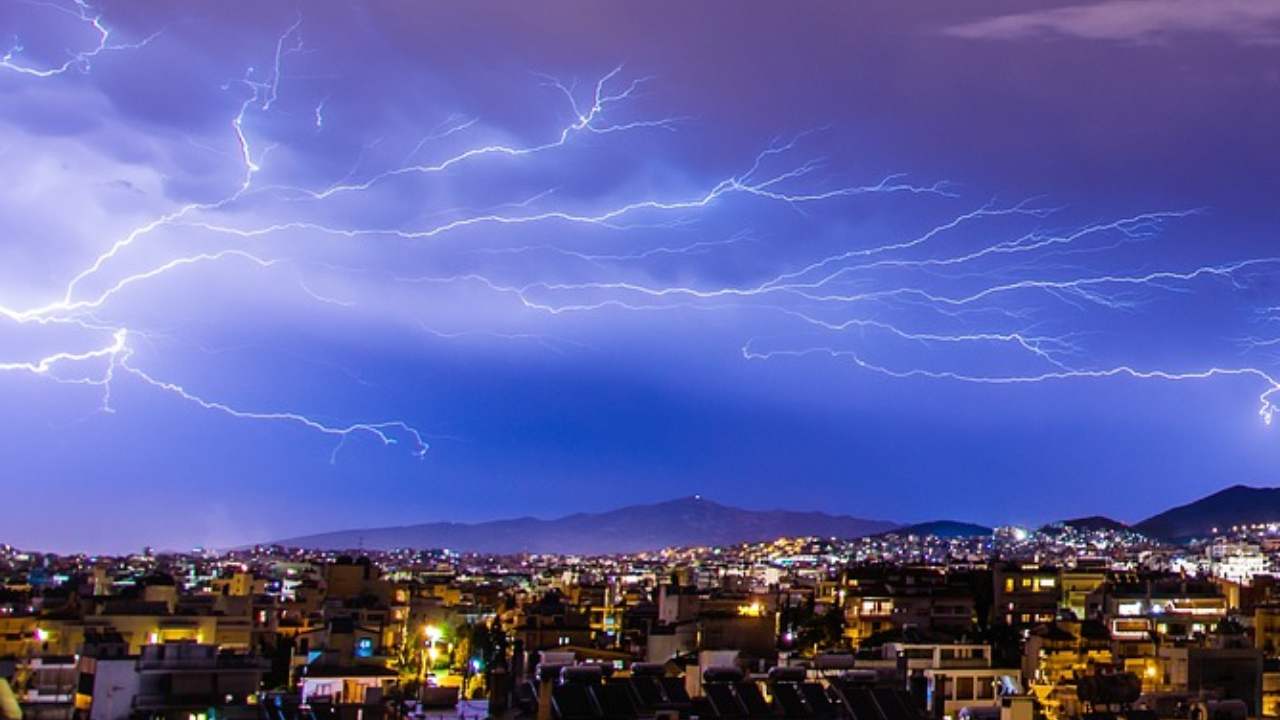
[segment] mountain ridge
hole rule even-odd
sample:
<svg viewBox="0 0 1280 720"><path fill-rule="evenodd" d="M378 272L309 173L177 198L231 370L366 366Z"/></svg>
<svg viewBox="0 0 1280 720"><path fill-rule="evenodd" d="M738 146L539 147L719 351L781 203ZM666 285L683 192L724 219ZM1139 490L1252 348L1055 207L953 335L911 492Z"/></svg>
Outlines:
<svg viewBox="0 0 1280 720"><path fill-rule="evenodd" d="M1060 525L1080 530L1090 531L1095 530L1120 531L1132 529L1129 525L1106 516L1100 515L1092 515L1081 517L1060 521Z"/></svg>
<svg viewBox="0 0 1280 720"><path fill-rule="evenodd" d="M1148 518L1132 526L1134 530L1150 537L1174 541L1213 534L1215 528L1221 529L1236 525L1280 521L1280 487L1254 487L1241 484L1236 484L1191 502L1171 508Z"/></svg>
<svg viewBox="0 0 1280 720"><path fill-rule="evenodd" d="M892 529L881 534L916 535L924 535L950 539L967 537L988 536L994 534L994 529L989 527L964 521L950 520L943 519L923 522Z"/></svg>
<svg viewBox="0 0 1280 720"><path fill-rule="evenodd" d="M597 513L576 513L553 519L526 517L474 523L439 522L336 531L286 538L266 543L310 549L345 549L446 548L463 552L503 554L526 553L605 554L662 549L666 547L722 545L771 540L787 536L856 537L871 535L898 527L897 523L815 511L775 510L749 510L723 505L695 495L657 503L633 505Z"/></svg>
<svg viewBox="0 0 1280 720"><path fill-rule="evenodd" d="M724 545L806 536L851 538L899 533L950 538L992 534L992 528L964 521L946 520L906 524L817 511L740 509L694 495L655 503L631 505L602 512L578 512L550 519L527 516L472 523L446 521L326 532L285 538L267 543L310 549L334 550L415 548L420 549L447 548L455 551L500 554L537 553L610 554L676 547ZM1099 515L1063 520L1055 524L1085 530L1132 530L1149 537L1174 542L1210 535L1215 528L1228 528L1233 525L1280 521L1280 489L1236 484L1130 525Z"/></svg>

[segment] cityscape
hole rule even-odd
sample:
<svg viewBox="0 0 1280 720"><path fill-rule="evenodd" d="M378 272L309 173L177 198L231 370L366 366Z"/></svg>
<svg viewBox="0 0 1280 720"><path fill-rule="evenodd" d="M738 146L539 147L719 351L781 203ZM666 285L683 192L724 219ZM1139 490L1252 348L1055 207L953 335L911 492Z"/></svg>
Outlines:
<svg viewBox="0 0 1280 720"><path fill-rule="evenodd" d="M159 551L149 548L123 556L55 555L0 546L0 668L24 717L292 717L299 716L551 717L912 718L1077 718L1116 708L1125 716L1211 718L1267 717L1280 712L1280 522L1243 522L1191 538L1159 539L1097 515L1033 528L941 522L899 527L859 538L800 537L600 555L553 553L488 554L450 549L308 549L272 544L225 550ZM1202 502L1224 507L1236 496L1280 498L1278 492L1236 486ZM1161 516L1139 526L1160 528Z"/></svg>
<svg viewBox="0 0 1280 720"><path fill-rule="evenodd" d="M433 0L0 0L0 491L0 720L1280 720L1280 183L1280 3L1269 0L779 0L456 2Z"/></svg>

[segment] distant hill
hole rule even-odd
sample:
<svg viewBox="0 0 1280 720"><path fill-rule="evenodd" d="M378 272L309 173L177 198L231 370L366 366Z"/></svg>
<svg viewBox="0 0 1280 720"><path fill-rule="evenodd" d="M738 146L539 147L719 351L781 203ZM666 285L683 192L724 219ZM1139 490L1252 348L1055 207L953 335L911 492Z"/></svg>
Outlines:
<svg viewBox="0 0 1280 720"><path fill-rule="evenodd" d="M1206 536L1212 533L1213 528L1228 528L1234 525L1280 521L1280 488L1257 488L1240 485L1235 485L1191 503L1171 509L1135 524L1132 528L1148 536L1168 540L1177 540Z"/></svg>
<svg viewBox="0 0 1280 720"><path fill-rule="evenodd" d="M946 520L937 520L892 529L883 534L892 533L902 535L931 536L943 538L952 538L971 537L991 535L995 532L992 528L966 522Z"/></svg>
<svg viewBox="0 0 1280 720"><path fill-rule="evenodd" d="M893 523L825 513L778 510L760 511L733 508L695 496L655 504L631 506L601 513L579 513L548 521L529 517L471 524L443 522L395 527L349 530L283 539L274 542L286 546L313 549L345 549L446 548L457 551L502 554L533 553L609 554L685 546L727 545L797 536L811 536L848 538L876 534L897 526Z"/></svg>
<svg viewBox="0 0 1280 720"><path fill-rule="evenodd" d="M1129 526L1123 523L1104 516L1089 516L1085 517L1067 520L1060 522L1064 526L1069 527L1079 530L1091 531L1100 530L1117 531L1130 530Z"/></svg>

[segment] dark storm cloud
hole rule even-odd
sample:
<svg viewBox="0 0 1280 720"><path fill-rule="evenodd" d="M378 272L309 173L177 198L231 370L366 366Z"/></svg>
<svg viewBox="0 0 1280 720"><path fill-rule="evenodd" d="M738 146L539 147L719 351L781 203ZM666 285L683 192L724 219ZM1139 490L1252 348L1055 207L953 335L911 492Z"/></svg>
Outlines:
<svg viewBox="0 0 1280 720"><path fill-rule="evenodd" d="M1236 0L1208 4L1187 0L1114 0L1110 1L1016 13L961 24L947 29L947 34L970 39L1029 39L1060 36L1089 40L1141 42L1176 41L1178 35L1211 34L1246 43L1272 44L1280 40L1280 8L1273 4Z"/></svg>

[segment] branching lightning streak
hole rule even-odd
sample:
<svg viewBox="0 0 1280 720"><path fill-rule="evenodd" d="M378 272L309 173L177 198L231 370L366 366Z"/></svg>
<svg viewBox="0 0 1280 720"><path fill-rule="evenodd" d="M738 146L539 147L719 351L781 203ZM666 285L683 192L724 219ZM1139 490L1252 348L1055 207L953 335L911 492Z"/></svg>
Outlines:
<svg viewBox="0 0 1280 720"><path fill-rule="evenodd" d="M1280 382L1273 376L1257 368L1245 367L1212 368L1185 372L1175 372L1164 370L1140 370L1125 365L1095 370L1081 369L1077 370L1067 369L1030 375L987 376L971 375L949 371L932 371L919 369L897 370L866 361L853 352L820 347L795 350L753 351L749 343L741 350L746 359L766 359L783 356L800 357L807 355L822 354L849 360L861 368L877 373L900 379L915 378L942 379L984 384L1021 384L1084 378L1092 379L1122 377L1149 380L1186 381L1207 379L1220 376L1246 376L1263 380L1269 387L1258 396L1260 416L1266 424L1271 425L1278 408L1272 398L1280 389Z"/></svg>
<svg viewBox="0 0 1280 720"><path fill-rule="evenodd" d="M34 0L26 0L25 4L49 9L69 16L92 29L97 38L96 44L87 50L69 51L70 57L60 64L43 68L23 63L20 58L25 50L20 41L11 46L0 59L0 68L21 74L38 78L49 78L74 70L88 72L94 59L103 53L141 49L158 37L159 31L134 42L116 43L111 41L111 31L106 25L101 14L94 11L85 0L74 0L75 10L52 2L38 2Z"/></svg>
<svg viewBox="0 0 1280 720"><path fill-rule="evenodd" d="M242 82L253 91L241 104L231 124L244 169L243 180L231 195L215 202L187 204L129 231L68 282L60 300L24 310L0 305L0 316L18 324L74 324L89 330L103 330L83 319L92 311L101 309L119 292L182 267L232 258L247 260L257 267L270 267L276 263L236 249L178 257L141 272L126 275L92 298L77 299L77 288L142 237L200 211L216 210L230 205L250 190L262 156L255 159L244 125L249 109L260 102L261 111L267 111L279 97L282 57L301 48L300 38L291 49L286 43L297 34L301 17L278 38L271 77L262 83L247 78ZM370 434L386 445L397 444L397 434L409 438L414 456L423 457L429 447L422 433L407 423L399 420L333 426L297 412L241 410L223 402L207 399L174 382L161 380L130 363L135 351L129 344L130 328L123 326L111 328L111 343L84 351L58 351L31 361L0 361L0 371L22 371L49 377L56 366L99 360L107 361L106 368L99 377L53 378L58 381L102 386L104 390L102 409L109 412L112 385L118 368L154 387L207 410L215 410L233 418L294 423L315 432L340 438L331 461L344 440L355 434ZM75 67L88 71L90 58L104 51L144 47L149 40L129 45L112 45L101 16L91 16L87 5L78 1L79 17L99 31L99 45L92 50L79 53L61 67L42 71L13 63L17 50L10 50L0 65L30 75L47 78ZM318 296L301 285L310 296Z"/></svg>
<svg viewBox="0 0 1280 720"><path fill-rule="evenodd" d="M566 145L574 135L579 133L606 134L648 128L672 129L679 118L664 118L603 125L597 124L610 107L627 100L647 79L635 79L622 90L610 93L608 85L623 69L619 66L602 77L596 84L592 104L584 110L579 108L572 92L558 81L552 80L552 84L567 96L575 117L573 122L563 128L556 139L540 144L522 147L494 144L472 148L432 164L408 165L378 173L360 183L334 185L322 190L292 189L313 199L322 200L337 194L368 190L381 183L400 176L440 173L467 161L488 155L518 157L537 154ZM441 132L434 133L420 143L409 154L410 158L416 154L428 140L438 140L471 127L477 121L473 119L456 124Z"/></svg>
<svg viewBox="0 0 1280 720"><path fill-rule="evenodd" d="M662 246L629 253L618 253L610 254L581 252L549 245L527 246L476 249L475 253L495 255L507 255L546 252L571 257L594 264L610 262L637 261L660 257L684 256L705 254L716 248L755 241L750 233L742 232L725 239L698 241L679 246Z"/></svg>
<svg viewBox="0 0 1280 720"><path fill-rule="evenodd" d="M1186 286L1198 280L1219 279L1238 290L1250 287L1242 275L1263 271L1280 262L1280 258L1255 258L1178 270L1163 270L1130 274L1088 274L1062 279L1027 278L991 284L966 294L948 295L908 284L848 293L823 292L824 288L849 279L874 284L885 269L916 270L965 266L998 257L1027 254L1069 246L1095 235L1119 234L1123 240L1102 247L1108 250L1129 241L1148 238L1163 223L1197 214L1197 210L1152 212L1084 226L1065 233L1034 232L965 252L917 258L899 256L975 219L1015 215L1044 219L1051 212L1020 205L1002 208L984 207L957 216L908 240L842 252L751 285L703 288L683 285L655 286L628 280L572 282L535 281L520 285L498 282L478 273L415 280L449 283L468 282L517 298L522 307L553 314L617 309L643 311L673 307L652 302L679 297L682 304L724 299L753 300L769 296L788 296L819 305L907 303L953 319L964 308L1020 291L1042 291L1055 300L1070 302L1072 297L1111 310L1127 310L1133 303L1107 293L1108 285L1169 292L1186 292ZM1024 384L1075 379L1131 378L1145 380L1186 381L1235 376L1259 379L1267 386L1259 396L1259 415L1269 425L1276 413L1275 396L1280 387L1275 374L1256 367L1216 367L1184 371L1138 368L1126 363L1109 367L1079 367L1069 363L1072 356L1083 354L1083 348L1068 336L1032 333L1028 329L949 332L915 331L867 315L829 320L800 309L780 305L775 301L757 306L762 311L779 313L833 334L850 330L875 331L901 340L930 345L983 344L1009 345L1050 366L1048 370L1014 374L993 374L921 368L898 369L868 360L856 351L827 346L759 351L749 341L741 351L748 360L823 354L852 361L862 369L900 379L918 378L989 384ZM1248 349L1270 347L1279 341L1251 336L1240 341ZM606 297L587 302L554 300L563 294L597 296ZM997 306L1000 315L1017 320L1023 314ZM1258 311L1265 321L1275 318L1274 307ZM848 261L873 256L887 256L863 264ZM649 299L648 304L626 300L628 294ZM563 251L584 259L597 259L589 254ZM511 252L528 252L530 248L520 247ZM819 269L828 272L812 278Z"/></svg>

